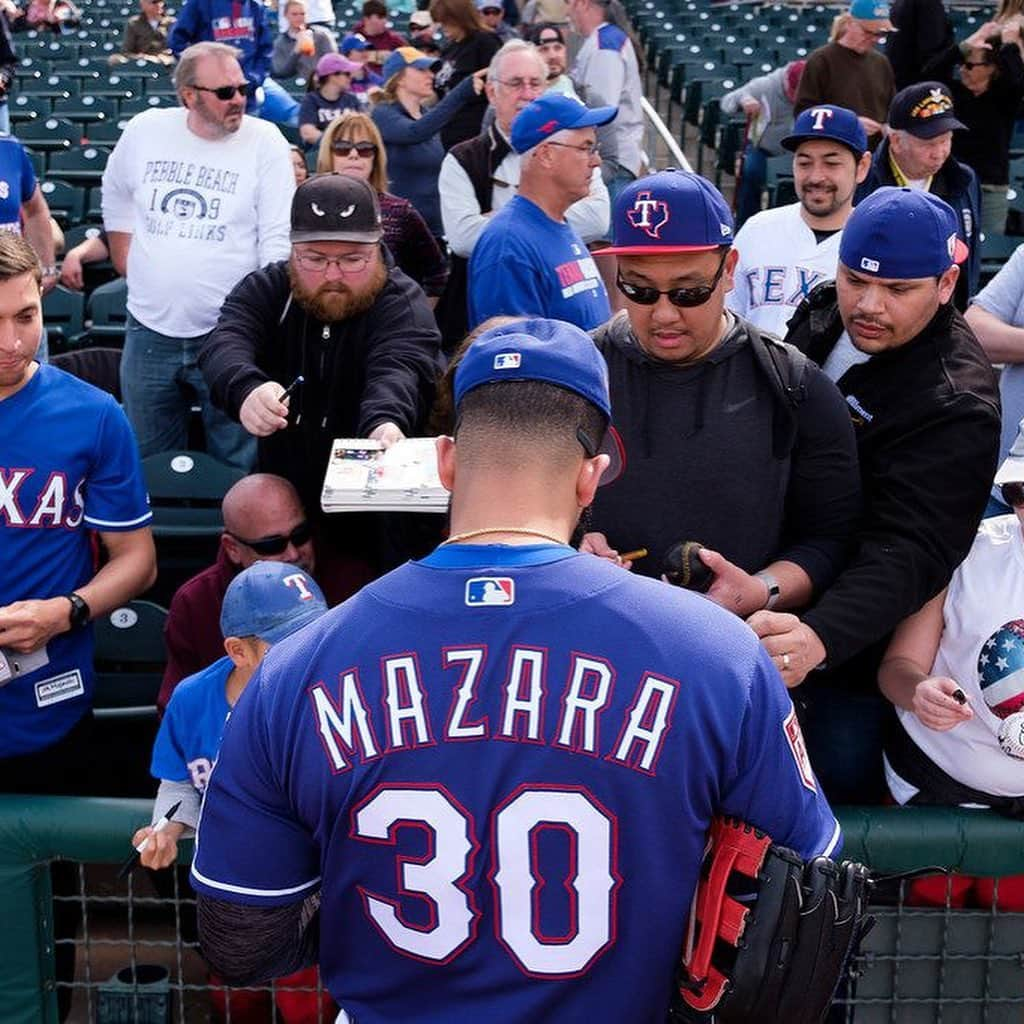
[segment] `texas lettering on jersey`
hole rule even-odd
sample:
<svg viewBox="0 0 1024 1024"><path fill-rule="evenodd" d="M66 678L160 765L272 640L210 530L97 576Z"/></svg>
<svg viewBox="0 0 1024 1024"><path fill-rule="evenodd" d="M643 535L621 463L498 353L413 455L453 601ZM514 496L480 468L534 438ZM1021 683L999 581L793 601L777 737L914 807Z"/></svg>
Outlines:
<svg viewBox="0 0 1024 1024"><path fill-rule="evenodd" d="M342 671L334 687L321 680L309 688L310 714L332 774L349 772L356 760L362 765L395 752L447 742L500 740L545 745L597 758L650 775L656 775L659 756L671 728L672 714L680 686L677 680L645 671L636 680L619 680L617 685L631 685L634 692L625 712L613 721L606 720L616 670L606 659L573 652L565 680L549 679L546 649L522 644L512 646L502 680L484 680L488 648L468 646L440 650L441 671L451 678L443 734L434 736L420 656L413 653L391 654L380 659L383 712L377 712L365 698L357 668ZM500 710L496 720L473 713L481 689L500 686ZM556 719L554 731L548 736L545 722Z"/></svg>
<svg viewBox="0 0 1024 1024"><path fill-rule="evenodd" d="M81 525L84 513L84 502L82 494L84 479L80 479L72 487L64 472L51 471L42 486L36 491L37 480L29 480L38 472L32 468L0 468L0 526L31 528L76 528ZM35 496L28 499L28 490L35 491Z"/></svg>
<svg viewBox="0 0 1024 1024"><path fill-rule="evenodd" d="M743 275L748 293L749 310L764 306L784 306L797 307L816 285L827 278L826 274L819 270L800 266L783 265L757 267L744 271Z"/></svg>

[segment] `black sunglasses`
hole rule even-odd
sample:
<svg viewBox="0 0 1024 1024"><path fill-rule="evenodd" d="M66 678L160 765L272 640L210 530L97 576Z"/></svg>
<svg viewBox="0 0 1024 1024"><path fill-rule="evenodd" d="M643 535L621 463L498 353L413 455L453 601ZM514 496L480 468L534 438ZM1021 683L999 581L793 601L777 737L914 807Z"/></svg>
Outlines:
<svg viewBox="0 0 1024 1024"><path fill-rule="evenodd" d="M276 556L282 554L287 548L289 544L299 547L309 542L312 536L312 528L310 522L306 520L297 525L288 535L273 535L253 540L248 540L228 531L224 531L238 542L250 548L258 554L269 556Z"/></svg>
<svg viewBox="0 0 1024 1024"><path fill-rule="evenodd" d="M1001 485L1001 491L1004 503L1012 508L1016 508L1024 506L1024 482L1008 482Z"/></svg>
<svg viewBox="0 0 1024 1024"><path fill-rule="evenodd" d="M690 308L702 305L708 301L720 282L729 250L727 248L721 258L717 271L709 284L691 287L670 289L662 291L652 287L633 284L622 280L621 272L617 272L616 284L620 292L633 302L642 305L655 305L663 294L668 296L670 302L677 307Z"/></svg>
<svg viewBox="0 0 1024 1024"><path fill-rule="evenodd" d="M227 101L232 99L237 94L243 98L247 98L251 95L252 89L251 83L247 82L240 85L226 85L218 87L206 87L198 85L193 85L192 88L198 91L203 91L211 93L218 99L222 101Z"/></svg>
<svg viewBox="0 0 1024 1024"><path fill-rule="evenodd" d="M374 143L367 141L355 141L338 139L333 141L331 147L333 153L337 155L348 155L353 149L361 157L376 155L377 148Z"/></svg>

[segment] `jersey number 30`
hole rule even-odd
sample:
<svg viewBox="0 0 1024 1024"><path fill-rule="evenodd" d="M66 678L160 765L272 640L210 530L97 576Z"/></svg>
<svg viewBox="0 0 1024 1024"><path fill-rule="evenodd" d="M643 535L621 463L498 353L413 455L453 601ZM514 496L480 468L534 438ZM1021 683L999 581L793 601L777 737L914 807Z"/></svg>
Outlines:
<svg viewBox="0 0 1024 1024"><path fill-rule="evenodd" d="M523 785L497 806L490 821L493 862L490 878L495 891L497 937L525 974L549 978L575 976L584 971L615 939L615 899L621 882L616 870L617 838L615 818L583 787L549 788ZM376 790L353 814L352 838L394 847L400 828L419 828L428 834L428 857L417 859L398 857L399 894L426 898L431 911L426 927L402 921L399 901L359 888L367 915L384 938L397 952L433 963L448 963L475 940L480 915L467 884L479 846L470 815L447 790L440 786L388 785ZM571 922L566 934L551 936L541 934L538 901L544 882L537 869L536 839L543 829L563 831L569 845L571 875L565 882L569 896Z"/></svg>

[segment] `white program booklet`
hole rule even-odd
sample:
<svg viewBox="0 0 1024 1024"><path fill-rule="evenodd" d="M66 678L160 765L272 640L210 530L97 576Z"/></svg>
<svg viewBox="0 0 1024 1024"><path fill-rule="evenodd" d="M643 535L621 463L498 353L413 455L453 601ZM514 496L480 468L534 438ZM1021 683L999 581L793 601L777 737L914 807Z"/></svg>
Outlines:
<svg viewBox="0 0 1024 1024"><path fill-rule="evenodd" d="M437 471L435 438L406 438L385 450L380 442L363 439L335 439L326 471L321 498L323 512L368 511L416 511L440 513L447 511L449 495L440 482Z"/></svg>

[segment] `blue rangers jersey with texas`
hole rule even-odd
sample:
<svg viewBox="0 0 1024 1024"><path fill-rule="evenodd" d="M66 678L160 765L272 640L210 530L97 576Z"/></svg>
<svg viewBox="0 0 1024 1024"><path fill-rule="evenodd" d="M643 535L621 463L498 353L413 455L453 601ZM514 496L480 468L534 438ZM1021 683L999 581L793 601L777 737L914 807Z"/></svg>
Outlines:
<svg viewBox="0 0 1024 1024"><path fill-rule="evenodd" d="M0 607L21 600L58 597L88 582L96 572L91 532L134 531L149 524L151 518L134 436L115 398L53 367L42 365L24 387L0 403L0 593ZM0 758L45 749L65 735L90 707L93 684L93 639L91 626L58 635L46 645L47 663L0 686Z"/></svg>
<svg viewBox="0 0 1024 1024"><path fill-rule="evenodd" d="M558 545L508 546L447 546L382 578L270 652L232 712L204 803L192 878L200 894L247 905L282 906L320 890L320 964L327 986L357 1024L390 1022L663 1021L709 823L718 812L752 821L806 857L836 850L840 832L809 767L791 701L770 660L748 627L710 602Z"/></svg>

